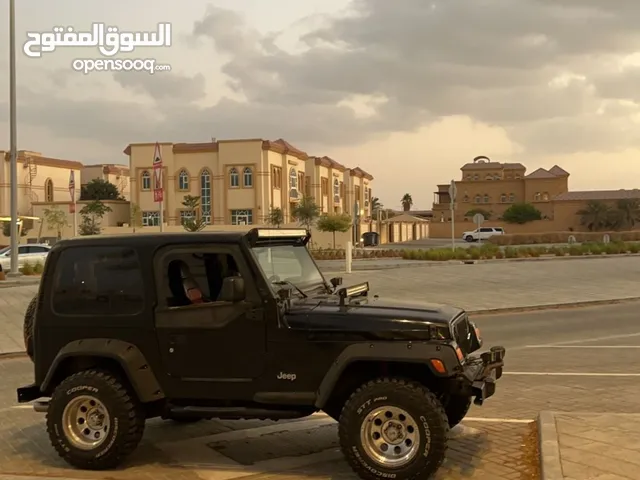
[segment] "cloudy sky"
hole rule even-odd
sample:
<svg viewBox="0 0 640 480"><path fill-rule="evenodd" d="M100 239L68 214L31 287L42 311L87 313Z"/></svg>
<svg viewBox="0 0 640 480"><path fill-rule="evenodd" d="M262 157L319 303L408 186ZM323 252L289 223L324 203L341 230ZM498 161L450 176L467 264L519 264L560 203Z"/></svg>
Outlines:
<svg viewBox="0 0 640 480"><path fill-rule="evenodd" d="M191 0L184 2L161 0L90 2L83 0L21 0L17 1L19 148L89 163L126 161L122 151L129 142L188 141L246 137L284 138L312 155L328 155L349 166L359 165L376 177L374 192L387 207L398 207L403 193L412 193L416 208L430 208L436 184L460 177L459 166L480 154L498 161L521 161L531 170L557 163L571 173L571 189L638 188L640 181L640 0ZM21 50L29 32L50 32L54 26L71 26L78 30L90 30L92 22L103 22L126 31L154 31L158 22L173 23L173 46L165 48L142 48L118 58L153 58L172 67L171 73L96 72L86 75L71 70L72 59L101 57L95 48L60 48L39 58L28 58ZM9 148L7 14L0 16L0 126L0 150ZM8 12L8 0L0 0L0 11Z"/></svg>

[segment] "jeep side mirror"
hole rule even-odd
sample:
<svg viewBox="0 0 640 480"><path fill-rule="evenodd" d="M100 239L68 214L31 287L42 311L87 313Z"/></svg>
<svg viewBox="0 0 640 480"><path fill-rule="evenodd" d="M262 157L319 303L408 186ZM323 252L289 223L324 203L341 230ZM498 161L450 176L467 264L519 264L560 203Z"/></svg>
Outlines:
<svg viewBox="0 0 640 480"><path fill-rule="evenodd" d="M235 303L244 300L246 295L244 279L238 276L224 278L219 298L220 301L231 302Z"/></svg>
<svg viewBox="0 0 640 480"><path fill-rule="evenodd" d="M331 285L335 288L336 288L341 285L342 285L343 281L342 277L335 277L330 280Z"/></svg>

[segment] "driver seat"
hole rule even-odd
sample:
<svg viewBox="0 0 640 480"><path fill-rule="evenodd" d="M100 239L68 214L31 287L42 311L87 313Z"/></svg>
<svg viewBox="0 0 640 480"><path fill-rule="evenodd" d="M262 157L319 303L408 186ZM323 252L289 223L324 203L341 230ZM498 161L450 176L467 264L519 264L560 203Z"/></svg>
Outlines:
<svg viewBox="0 0 640 480"><path fill-rule="evenodd" d="M169 274L171 285L171 289L179 305L185 305L205 303L204 295L190 271L188 266L183 260L173 260L169 266Z"/></svg>

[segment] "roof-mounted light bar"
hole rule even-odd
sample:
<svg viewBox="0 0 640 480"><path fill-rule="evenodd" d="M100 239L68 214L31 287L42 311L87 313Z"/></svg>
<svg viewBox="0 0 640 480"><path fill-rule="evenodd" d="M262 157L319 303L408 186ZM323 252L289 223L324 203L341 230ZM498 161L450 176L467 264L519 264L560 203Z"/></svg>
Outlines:
<svg viewBox="0 0 640 480"><path fill-rule="evenodd" d="M257 229L257 234L258 238L276 238L293 237L297 238L306 237L308 233L306 229Z"/></svg>
<svg viewBox="0 0 640 480"><path fill-rule="evenodd" d="M347 298L357 297L362 296L367 296L370 288L368 281L348 287L342 288L337 292L340 298L340 304L344 305Z"/></svg>

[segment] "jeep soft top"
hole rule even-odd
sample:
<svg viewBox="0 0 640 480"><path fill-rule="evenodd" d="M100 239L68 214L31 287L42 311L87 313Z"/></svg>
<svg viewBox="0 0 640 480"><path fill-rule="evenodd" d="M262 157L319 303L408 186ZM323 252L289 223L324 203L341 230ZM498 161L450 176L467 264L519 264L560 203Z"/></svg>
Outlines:
<svg viewBox="0 0 640 480"><path fill-rule="evenodd" d="M495 347L477 356L482 344L479 331L462 309L440 305L407 307L390 300L370 298L368 282L344 288L341 277L327 281L306 248L311 234L301 229L253 229L248 232L157 234L91 237L57 242L47 259L39 291L25 314L25 342L34 364L34 383L18 389L18 402L35 402L34 409L47 413L47 428L53 448L70 464L83 469L112 469L137 447L147 418L160 417L181 423L213 418L237 419L244 418L285 419L300 418L322 410L339 422L340 446L353 469L361 478L424 478L437 470L444 459L449 429L464 418L473 400L479 405L492 396L503 369L504 347Z"/></svg>

